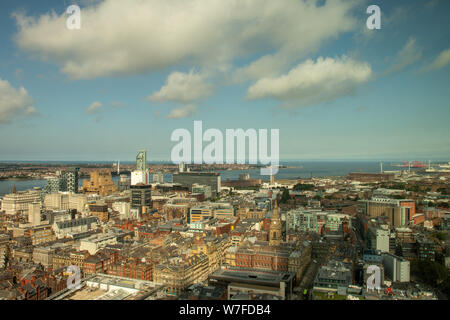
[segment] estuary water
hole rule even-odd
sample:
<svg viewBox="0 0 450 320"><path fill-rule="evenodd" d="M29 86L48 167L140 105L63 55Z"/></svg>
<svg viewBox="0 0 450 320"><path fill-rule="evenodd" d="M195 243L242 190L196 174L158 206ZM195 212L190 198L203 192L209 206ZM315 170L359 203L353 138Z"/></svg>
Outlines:
<svg viewBox="0 0 450 320"><path fill-rule="evenodd" d="M345 176L350 172L380 172L380 162L376 161L300 161L296 162L283 162L281 164L289 168L280 168L278 174L274 177L277 179L288 179L307 178L311 176L315 177L338 176ZM14 184L18 191L26 190L35 187L39 187L43 188L46 184L46 180L2 180L0 183L0 197L10 192ZM221 181L238 179L240 173L249 173L252 179L261 179L264 181L269 181L269 176L260 176L260 169L254 169L250 170L236 170L218 171L221 175ZM391 165L391 162L383 162L383 170L388 171L406 169L397 167ZM172 182L172 174L165 174L164 178L166 182ZM115 183L120 178L114 175L113 179ZM80 187L82 184L83 179L80 179Z"/></svg>

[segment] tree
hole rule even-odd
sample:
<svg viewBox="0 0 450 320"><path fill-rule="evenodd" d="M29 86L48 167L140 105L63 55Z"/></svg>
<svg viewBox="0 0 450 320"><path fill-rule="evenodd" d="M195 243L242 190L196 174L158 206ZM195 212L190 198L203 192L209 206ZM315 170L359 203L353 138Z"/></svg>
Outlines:
<svg viewBox="0 0 450 320"><path fill-rule="evenodd" d="M282 193L280 203L286 203L290 198L289 190L285 188L284 187Z"/></svg>
<svg viewBox="0 0 450 320"><path fill-rule="evenodd" d="M297 183L293 188L294 191L309 191L314 190L315 186L311 184L307 184Z"/></svg>

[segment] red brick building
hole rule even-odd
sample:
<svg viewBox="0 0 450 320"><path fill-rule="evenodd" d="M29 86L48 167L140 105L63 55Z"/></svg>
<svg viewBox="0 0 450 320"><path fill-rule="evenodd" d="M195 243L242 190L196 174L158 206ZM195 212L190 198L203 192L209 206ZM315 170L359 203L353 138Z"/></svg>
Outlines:
<svg viewBox="0 0 450 320"><path fill-rule="evenodd" d="M131 259L129 260L125 260L114 264L110 266L109 270L107 272L108 274L118 276L135 279L151 281L153 280L153 264L148 262L142 262L137 259Z"/></svg>

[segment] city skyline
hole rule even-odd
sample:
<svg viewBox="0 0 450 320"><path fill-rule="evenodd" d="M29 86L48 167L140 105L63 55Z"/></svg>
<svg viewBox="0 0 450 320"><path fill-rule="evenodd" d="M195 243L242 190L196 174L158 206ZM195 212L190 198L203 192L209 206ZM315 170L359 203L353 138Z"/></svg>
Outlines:
<svg viewBox="0 0 450 320"><path fill-rule="evenodd" d="M180 128L192 129L195 120L202 120L205 128L280 129L280 160L417 160L448 161L450 157L448 90L450 56L448 47L449 23L445 17L450 4L444 1L418 1L378 2L382 12L381 30L368 30L366 26L368 1L313 1L309 2L287 1L277 3L251 1L237 13L237 5L213 1L205 3L191 1L192 6L174 1L175 10L169 12L162 1L48 1L2 2L0 11L2 31L0 39L4 45L0 55L0 134L9 138L0 140L0 161L132 161L137 149L148 149L150 161L169 161L171 148L176 144L170 141L171 131ZM65 25L67 7L74 2L81 6L82 24L80 30L68 30Z"/></svg>

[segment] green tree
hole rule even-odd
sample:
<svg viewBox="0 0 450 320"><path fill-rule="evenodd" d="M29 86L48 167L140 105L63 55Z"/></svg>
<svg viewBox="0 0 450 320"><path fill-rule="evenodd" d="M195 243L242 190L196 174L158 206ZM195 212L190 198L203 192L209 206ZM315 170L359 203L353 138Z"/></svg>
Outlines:
<svg viewBox="0 0 450 320"><path fill-rule="evenodd" d="M288 189L284 188L282 192L280 203L287 203L290 198L289 191Z"/></svg>
<svg viewBox="0 0 450 320"><path fill-rule="evenodd" d="M315 186L311 184L307 184L297 183L293 188L294 191L309 191L314 190Z"/></svg>

